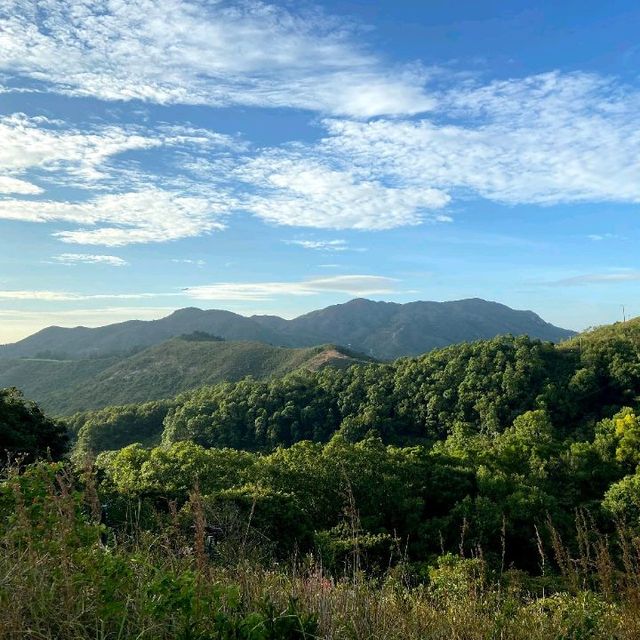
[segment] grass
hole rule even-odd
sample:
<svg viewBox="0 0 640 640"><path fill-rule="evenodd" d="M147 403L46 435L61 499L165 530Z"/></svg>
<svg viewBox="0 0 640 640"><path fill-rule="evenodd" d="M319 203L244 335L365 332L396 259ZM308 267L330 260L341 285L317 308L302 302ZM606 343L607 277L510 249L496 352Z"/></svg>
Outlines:
<svg viewBox="0 0 640 640"><path fill-rule="evenodd" d="M418 579L402 562L376 578L352 567L340 575L328 575L314 556L297 557L279 566L258 545L248 543L251 523L241 523L220 542L209 546L207 517L197 490L190 495L190 523L182 522L174 508L160 516L154 533L135 526L135 507L131 513L129 527L109 531L99 521L102 507L90 472L79 480L64 466L40 464L21 474L11 472L0 488L0 638L95 640L134 638L195 640L316 638L353 640L394 639L632 640L640 637L640 541L627 531L619 530L616 544L589 528L585 518L578 518L580 548L572 555L551 527L552 549L541 551L546 574L534 578L515 571L491 572L479 552L473 559L444 555L429 567L425 579Z"/></svg>

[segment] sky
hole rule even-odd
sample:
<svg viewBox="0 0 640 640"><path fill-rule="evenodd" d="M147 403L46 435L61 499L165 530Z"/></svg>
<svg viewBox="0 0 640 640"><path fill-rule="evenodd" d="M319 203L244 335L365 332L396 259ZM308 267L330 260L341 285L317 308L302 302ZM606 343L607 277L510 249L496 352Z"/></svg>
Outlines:
<svg viewBox="0 0 640 640"><path fill-rule="evenodd" d="M400 302L479 297L534 311L552 323L576 330L639 315L640 117L640 5L635 1L412 0L281 2L201 0L0 0L0 343L14 341L51 324L96 326L134 318L153 320L181 307L222 308L244 314L271 313L289 317L357 297Z"/></svg>

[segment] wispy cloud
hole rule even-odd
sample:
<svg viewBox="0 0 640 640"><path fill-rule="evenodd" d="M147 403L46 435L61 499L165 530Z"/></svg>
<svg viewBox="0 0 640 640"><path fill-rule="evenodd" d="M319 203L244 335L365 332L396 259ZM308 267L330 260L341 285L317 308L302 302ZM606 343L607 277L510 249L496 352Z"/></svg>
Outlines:
<svg viewBox="0 0 640 640"><path fill-rule="evenodd" d="M289 240L285 241L287 244L296 245L306 249L333 252L341 252L349 249L348 243L344 240L340 239L336 239L332 240Z"/></svg>
<svg viewBox="0 0 640 640"><path fill-rule="evenodd" d="M80 131L59 121L41 117L29 117L20 113L0 117L0 171L15 173L35 168L57 173L72 174L87 180L95 180L105 177L101 168L108 159L122 152L137 149L146 149L162 145L164 141L159 137L152 137L114 126L98 128L94 131Z"/></svg>
<svg viewBox="0 0 640 640"><path fill-rule="evenodd" d="M184 293L192 298L201 300L250 301L262 301L285 295L304 296L316 295L323 292L345 293L352 295L377 295L394 293L397 289L398 279L371 275L341 275L327 278L318 278L292 282L222 283L185 288Z"/></svg>
<svg viewBox="0 0 640 640"><path fill-rule="evenodd" d="M618 283L635 282L640 281L640 271L629 270L618 271L577 275L561 279L548 283L557 286L579 286L595 284L603 284L610 285Z"/></svg>
<svg viewBox="0 0 640 640"><path fill-rule="evenodd" d="M440 190L415 186L407 188L388 186L379 180L369 180L346 169L336 168L318 158L307 158L297 149L293 154L285 152L269 153L250 161L238 170L237 177L259 191L258 195L247 197L243 202L243 207L264 220L278 225L338 229L383 230L405 225L417 225L428 217L430 211L444 207L449 201L449 196ZM315 152L312 148L308 154L313 157Z"/></svg>
<svg viewBox="0 0 640 640"><path fill-rule="evenodd" d="M22 182L15 177L25 172L37 170L44 172L43 176L57 183L69 183L86 188L94 188L110 178L121 180L124 171L117 171L112 163L121 153L166 147L176 151L208 151L221 149L239 151L246 149L246 142L206 129L172 125L165 125L150 129L138 126L98 126L81 129L62 121L39 116L29 117L21 113L0 116L0 171L12 175L0 178L0 192L30 194L42 193L42 188Z"/></svg>
<svg viewBox="0 0 640 640"><path fill-rule="evenodd" d="M7 176L0 176L0 194L36 195L44 192L42 188L30 182L20 179L14 178Z"/></svg>
<svg viewBox="0 0 640 640"><path fill-rule="evenodd" d="M67 302L72 301L109 300L135 300L150 299L162 297L174 297L180 294L175 293L134 293L128 294L124 293L104 294L85 294L61 291L39 290L0 290L0 299L4 300L25 301Z"/></svg>
<svg viewBox="0 0 640 640"><path fill-rule="evenodd" d="M617 234L607 233L600 234L591 234L587 235L587 238L593 241L598 242L606 240L621 239Z"/></svg>
<svg viewBox="0 0 640 640"><path fill-rule="evenodd" d="M602 77L583 73L565 74L555 72L531 77L491 83L484 86L454 87L442 96L437 110L448 118L448 124L440 124L434 119L357 121L335 120L325 122L330 134L318 148L318 153L333 156L378 179L395 180L408 187L421 185L453 192L472 193L487 199L510 204L552 204L564 202L640 202L640 92Z"/></svg>
<svg viewBox="0 0 640 640"><path fill-rule="evenodd" d="M394 69L358 45L357 34L343 22L312 11L304 13L254 0L238 3L185 0L136 0L114 3L0 0L0 68L14 83L26 80L44 90L105 100L304 108L323 115L324 137L315 142L256 148L241 140L201 128L175 125L74 127L58 120L16 114L0 117L0 195L0 219L77 224L54 233L62 242L107 246L168 241L201 235L224 227L231 214L242 210L272 225L317 229L379 231L429 222L451 222L450 204L474 197L512 205L596 202L640 203L640 90L596 74L555 72L485 83L440 73L437 84L425 69ZM47 186L72 186L83 191L71 200L40 199ZM309 249L341 251L344 245L300 239L298 245ZM121 158L154 149L154 163L128 163ZM591 240L605 239L607 235L591 234Z"/></svg>
<svg viewBox="0 0 640 640"><path fill-rule="evenodd" d="M118 267L126 266L130 263L119 257L110 255L82 254L72 253L65 253L53 257L53 260L67 265L88 264L101 264Z"/></svg>
<svg viewBox="0 0 640 640"><path fill-rule="evenodd" d="M203 267L206 263L207 262L201 259L194 260L196 259L173 259L170 261L174 263L194 265L199 267Z"/></svg>
<svg viewBox="0 0 640 640"><path fill-rule="evenodd" d="M410 114L430 109L434 102L423 90L426 73L418 68L400 69L389 67L354 43L356 38L347 25L316 12L305 15L254 0L238 3L179 0L135 0L119 3L99 4L41 0L34 2L3 0L0 45L0 70L43 83L49 89L71 95L97 97L104 100L141 100L160 103L206 104L215 106L238 105L302 108L360 117L384 114Z"/></svg>
<svg viewBox="0 0 640 640"><path fill-rule="evenodd" d="M82 202L34 201L10 199L0 200L0 219L40 222L58 221L82 225L79 229L57 232L53 234L65 242L86 245L120 246L137 243L162 242L199 235L224 228L224 216L229 212L230 200L222 193L217 201L212 197L185 196L157 188L149 188L143 191L101 196Z"/></svg>

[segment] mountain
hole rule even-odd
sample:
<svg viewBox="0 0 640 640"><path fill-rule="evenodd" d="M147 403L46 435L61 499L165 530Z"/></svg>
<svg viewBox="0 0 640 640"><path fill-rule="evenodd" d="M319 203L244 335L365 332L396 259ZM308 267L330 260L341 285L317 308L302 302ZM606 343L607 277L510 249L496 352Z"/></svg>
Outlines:
<svg viewBox="0 0 640 640"><path fill-rule="evenodd" d="M224 310L203 310L195 308L183 308L162 319L150 321L133 320L94 328L79 327L67 328L54 326L46 328L16 343L0 347L0 357L46 357L60 359L98 357L108 355L126 355L136 350L154 345L174 337L199 331L218 336L228 340L249 340L270 343L279 343L281 337L249 318Z"/></svg>
<svg viewBox="0 0 640 640"><path fill-rule="evenodd" d="M548 341L557 342L573 336L574 332L551 325L531 311L518 311L501 304L480 299L470 299L447 302L415 302L403 304L356 299L347 303L333 306L306 314L287 322L286 331L291 335L315 344L330 341L345 345L379 359L394 359L401 356L418 355L434 349L452 344L490 338L503 334L524 335ZM252 318L268 329L283 331L285 326L274 321L271 317L256 316Z"/></svg>
<svg viewBox="0 0 640 640"><path fill-rule="evenodd" d="M128 357L96 358L81 360L21 359L0 359L0 387L16 386L22 389L27 397L37 400L49 412L61 414L113 405L127 404L172 397L186 390L223 381L235 381L250 375L256 378L279 376L301 368L315 370L327 366L343 367L360 362L371 362L370 358L330 345L308 348L295 348L276 347L258 342L237 342L201 339L174 338Z"/></svg>
<svg viewBox="0 0 640 640"><path fill-rule="evenodd" d="M243 316L228 311L191 308L181 309L162 319L153 321L129 321L96 328L77 327L73 328L49 327L16 343L0 347L0 358L42 358L71 359L130 354L134 351L157 344L173 337L198 331L216 335L228 340L254 341L289 347L306 347L326 343L339 344L378 359L392 359L402 356L421 354L432 349L459 342L493 337L500 334L528 335L532 337L555 342L571 337L574 332L551 325L531 311L518 311L498 303L475 299L446 302L415 302L404 304L356 299L346 303L335 305L288 320L275 316Z"/></svg>

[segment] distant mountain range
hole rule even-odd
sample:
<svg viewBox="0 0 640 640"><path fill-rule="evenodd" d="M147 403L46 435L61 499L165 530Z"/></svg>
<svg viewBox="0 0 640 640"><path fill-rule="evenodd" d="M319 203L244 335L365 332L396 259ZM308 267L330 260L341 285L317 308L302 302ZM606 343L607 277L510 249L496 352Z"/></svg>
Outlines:
<svg viewBox="0 0 640 640"><path fill-rule="evenodd" d="M187 336L171 339L143 350L131 356L64 360L36 358L0 358L0 387L18 386L28 398L37 400L47 412L67 415L77 411L168 398L187 390L224 381L236 381L250 375L258 379L282 375L300 369L317 370L326 366L343 367L372 361L371 359L332 345L304 348L277 347L257 342L222 341Z"/></svg>
<svg viewBox="0 0 640 640"><path fill-rule="evenodd" d="M480 299L469 299L446 302L415 302L403 304L356 299L349 302L328 307L288 320L275 316L256 315L248 317L222 310L181 309L162 319L153 321L134 320L95 328L77 327L73 328L49 327L16 343L0 347L0 358L87 359L129 354L184 334L200 331L234 341L250 341L289 347L306 347L329 343L343 346L376 359L389 360L402 356L412 356L454 343L489 338L503 334L526 335L544 340L557 342L573 336L575 332L548 324L532 311L518 311L501 304Z"/></svg>

